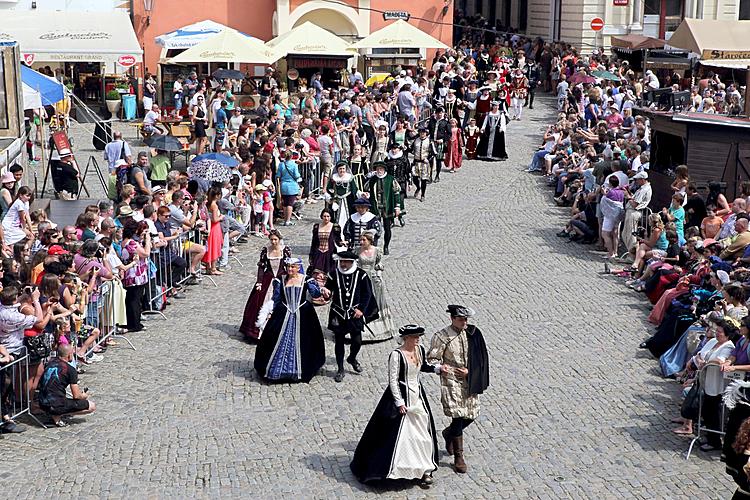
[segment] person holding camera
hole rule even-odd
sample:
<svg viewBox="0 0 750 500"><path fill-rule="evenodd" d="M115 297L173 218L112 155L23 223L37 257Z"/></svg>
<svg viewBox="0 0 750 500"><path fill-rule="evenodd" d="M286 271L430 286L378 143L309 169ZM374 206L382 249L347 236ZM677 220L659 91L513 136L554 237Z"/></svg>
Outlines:
<svg viewBox="0 0 750 500"><path fill-rule="evenodd" d="M148 283L148 260L151 250L151 238L148 224L144 221L137 222L129 219L123 228L122 245L122 262L128 264L135 262L134 266L127 268L123 282L126 292L125 302L126 304L127 328L129 332L137 332L146 329L141 322L142 300L145 288Z"/></svg>
<svg viewBox="0 0 750 500"><path fill-rule="evenodd" d="M639 227L642 215L642 211L648 207L652 197L652 189L648 179L648 173L645 171L640 171L631 178L635 183L637 190L633 193L626 192L625 197L625 205L626 209L622 231L622 239L626 249L631 253L635 253L638 241L636 231Z"/></svg>

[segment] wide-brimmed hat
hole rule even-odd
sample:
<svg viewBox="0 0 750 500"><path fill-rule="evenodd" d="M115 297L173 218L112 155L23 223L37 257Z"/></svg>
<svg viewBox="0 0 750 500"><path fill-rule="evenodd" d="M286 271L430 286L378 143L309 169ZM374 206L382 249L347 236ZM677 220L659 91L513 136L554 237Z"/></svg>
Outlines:
<svg viewBox="0 0 750 500"><path fill-rule="evenodd" d="M119 209L119 217L123 217L132 216L133 212L132 208L128 205L125 205Z"/></svg>
<svg viewBox="0 0 750 500"><path fill-rule="evenodd" d="M333 258L338 261L343 260L350 260L355 261L359 259L358 255L348 250L344 250L346 251L337 252L339 253L335 254Z"/></svg>
<svg viewBox="0 0 750 500"><path fill-rule="evenodd" d="M637 173L632 177L630 178L631 180L644 179L648 179L648 173L645 171L641 171Z"/></svg>
<svg viewBox="0 0 750 500"><path fill-rule="evenodd" d="M371 203L368 199L364 198L357 198L353 204L355 207L358 206L364 206L371 207Z"/></svg>
<svg viewBox="0 0 750 500"><path fill-rule="evenodd" d="M1 176L0 179L0 184L11 183L15 183L15 178L12 172L7 172Z"/></svg>
<svg viewBox="0 0 750 500"><path fill-rule="evenodd" d="M266 191L268 188L262 184L256 184L254 188L254 191Z"/></svg>
<svg viewBox="0 0 750 500"><path fill-rule="evenodd" d="M447 305L447 311L453 317L463 317L468 318L474 316L476 312L472 308L460 305Z"/></svg>
<svg viewBox="0 0 750 500"><path fill-rule="evenodd" d="M419 336L424 335L425 329L419 325L413 324L403 325L399 330L399 335L403 337L408 336Z"/></svg>

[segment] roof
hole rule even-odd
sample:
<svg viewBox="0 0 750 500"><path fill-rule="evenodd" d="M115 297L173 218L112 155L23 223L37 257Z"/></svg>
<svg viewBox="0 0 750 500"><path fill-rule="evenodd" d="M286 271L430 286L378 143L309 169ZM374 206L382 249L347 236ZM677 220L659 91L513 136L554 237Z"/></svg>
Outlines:
<svg viewBox="0 0 750 500"><path fill-rule="evenodd" d="M674 113L672 116L672 120L676 122L681 122L698 123L711 125L726 126L745 128L750 128L750 121L746 118L736 118L723 115L692 112L686 113Z"/></svg>
<svg viewBox="0 0 750 500"><path fill-rule="evenodd" d="M635 34L612 36L610 40L613 47L630 49L631 50L658 49L663 48L666 42L661 39Z"/></svg>
<svg viewBox="0 0 750 500"><path fill-rule="evenodd" d="M685 18L669 39L668 44L671 46L685 49L695 53L701 54L704 59L726 59L725 54L735 52L750 51L750 21L729 21L701 19Z"/></svg>
<svg viewBox="0 0 750 500"><path fill-rule="evenodd" d="M141 59L142 52L127 12L120 10L104 12L56 11L25 11L3 10L0 31L0 40L17 40L22 53L28 55L35 61L70 61L115 63L123 56L132 56L137 61Z"/></svg>
<svg viewBox="0 0 750 500"><path fill-rule="evenodd" d="M707 59L705 60L699 60L700 64L706 66L746 70L750 65L750 59Z"/></svg>

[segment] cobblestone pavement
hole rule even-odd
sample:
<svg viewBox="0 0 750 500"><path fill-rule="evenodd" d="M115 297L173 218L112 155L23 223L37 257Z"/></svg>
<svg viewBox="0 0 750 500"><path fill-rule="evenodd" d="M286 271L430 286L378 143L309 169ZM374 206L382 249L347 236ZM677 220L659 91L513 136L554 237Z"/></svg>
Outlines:
<svg viewBox="0 0 750 500"><path fill-rule="evenodd" d="M647 334L644 300L615 280L600 275L600 258L574 243L565 243L554 236L564 219L564 211L553 206L539 179L522 171L552 113L544 100L521 121L511 123L508 132L511 161L493 164L473 162L429 188L425 204L407 200L407 227L396 228L386 271L389 299L398 323L418 322L432 332L447 324L446 303L461 303L478 309L477 323L485 333L491 357L491 386L482 400L482 416L466 433L468 475L454 475L443 455L433 488L427 491L405 483L379 490L357 484L347 467L353 450L386 383L386 357L396 342L365 346L362 352L363 375L350 373L342 384L333 383L333 342L327 337L327 367L309 384L270 386L259 382L251 365L255 347L242 341L235 332L253 280L259 240L247 245L229 274L218 279L218 290L205 282L167 310L167 320L148 321L148 331L130 336L139 351L113 347L82 379L98 405L98 412L64 429L31 429L3 440L0 473L6 498L37 497L187 498L194 497L279 497L499 498L727 498L733 486L716 457L697 452L688 463L683 458L689 441L671 434L669 420L678 414L678 385L658 376L655 361L644 357L635 347ZM306 254L311 221L316 217L320 204L307 207L305 222L282 232L297 254ZM437 377L428 379L427 390L440 429L448 422L440 410Z"/></svg>

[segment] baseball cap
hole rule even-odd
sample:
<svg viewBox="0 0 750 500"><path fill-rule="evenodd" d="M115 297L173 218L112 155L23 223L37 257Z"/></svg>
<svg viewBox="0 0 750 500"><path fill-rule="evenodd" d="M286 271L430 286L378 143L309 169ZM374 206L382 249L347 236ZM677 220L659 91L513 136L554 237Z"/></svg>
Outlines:
<svg viewBox="0 0 750 500"><path fill-rule="evenodd" d="M68 254L70 253L66 250L60 245L53 245L49 247L48 251L48 255L61 255Z"/></svg>

